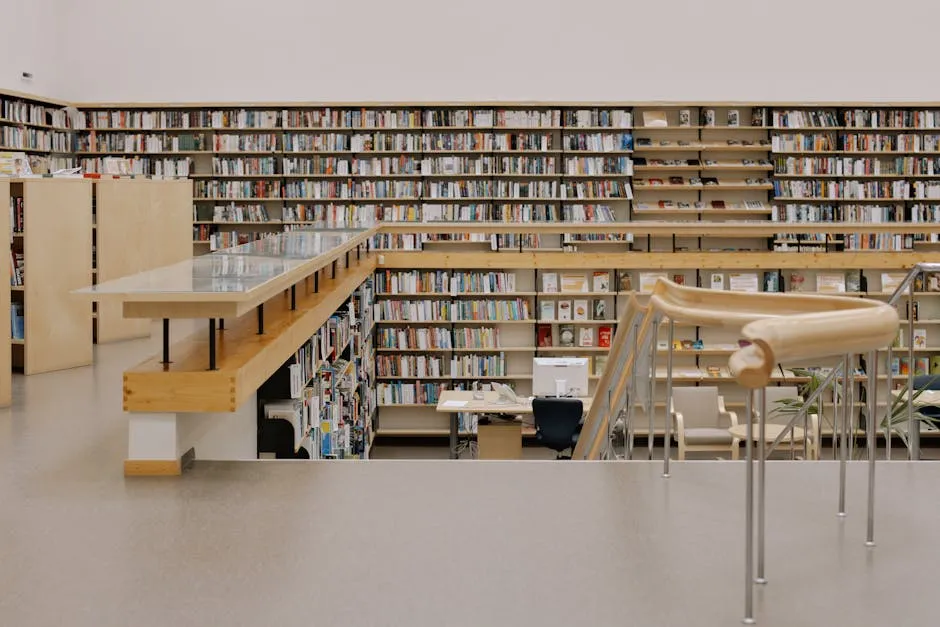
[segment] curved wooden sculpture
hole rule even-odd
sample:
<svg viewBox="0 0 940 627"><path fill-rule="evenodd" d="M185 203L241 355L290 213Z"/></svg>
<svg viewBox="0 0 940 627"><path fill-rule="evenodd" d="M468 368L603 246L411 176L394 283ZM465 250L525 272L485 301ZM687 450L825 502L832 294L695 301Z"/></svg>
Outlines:
<svg viewBox="0 0 940 627"><path fill-rule="evenodd" d="M782 362L870 351L890 345L897 335L899 321L896 309L882 302L843 296L730 292L681 286L661 278L654 288L641 328L648 328L654 315L659 315L675 322L710 327L739 328L743 337L752 344L738 350L729 358L729 368L738 383L748 389L762 388L768 384L773 370ZM585 442L579 442L574 459L595 459L599 457L604 429L592 424L596 419L606 423L607 417L592 411L585 422ZM602 378L598 387L598 393L613 392L613 398L620 398L633 371L634 359L628 358L625 367ZM633 347L612 346L611 363L617 363L613 356ZM634 316L639 309L635 304L628 308L622 321ZM618 328L618 342L625 342L627 333Z"/></svg>

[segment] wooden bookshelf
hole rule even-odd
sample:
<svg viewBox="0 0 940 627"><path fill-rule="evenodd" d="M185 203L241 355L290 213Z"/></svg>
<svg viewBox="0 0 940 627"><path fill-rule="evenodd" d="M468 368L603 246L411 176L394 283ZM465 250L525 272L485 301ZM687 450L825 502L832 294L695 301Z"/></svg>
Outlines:
<svg viewBox="0 0 940 627"><path fill-rule="evenodd" d="M92 183L85 179L65 179L37 178L33 179L12 179L11 196L23 198L23 213L24 225L22 237L14 237L13 249L22 253L25 265L23 292L13 292L22 298L25 334L23 343L14 343L13 364L22 368L27 375L91 364L93 360L92 331L92 311L86 303L74 297L70 291L92 285ZM79 237L82 232L90 236ZM51 248L56 254L49 254Z"/></svg>
<svg viewBox="0 0 940 627"><path fill-rule="evenodd" d="M5 407L10 405L12 401L12 341L0 341L0 407ZM10 197L11 186L9 181L0 177L0 208L4 209L0 213L0 232L11 233L12 229L10 221ZM11 326L11 291L10 287L0 290L0 325L4 325L9 330ZM11 276L11 258L8 252L0 262L0 272L5 276ZM11 282L7 282L8 287Z"/></svg>
<svg viewBox="0 0 940 627"><path fill-rule="evenodd" d="M71 118L64 109L68 103L29 94L0 89L0 152L24 152L29 160L34 174L42 174L75 166L74 144L77 128L73 127Z"/></svg>
<svg viewBox="0 0 940 627"><path fill-rule="evenodd" d="M94 236L96 255L95 282L103 282L184 260L192 256L189 224L192 208L192 186L188 180L159 180L144 178L103 178L94 182L95 216ZM107 301L95 304L97 314L94 321L96 343L103 343L149 336L151 331L151 320L124 318L121 304Z"/></svg>

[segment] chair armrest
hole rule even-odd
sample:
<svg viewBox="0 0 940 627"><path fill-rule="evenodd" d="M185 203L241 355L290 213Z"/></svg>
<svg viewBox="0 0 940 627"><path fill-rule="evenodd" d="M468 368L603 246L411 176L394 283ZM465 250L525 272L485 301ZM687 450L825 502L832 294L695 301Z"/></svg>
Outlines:
<svg viewBox="0 0 940 627"><path fill-rule="evenodd" d="M718 404L719 416L727 418L730 422L731 426L738 426L738 421L736 413L732 411L728 411L725 406L725 402L723 396L718 395Z"/></svg>
<svg viewBox="0 0 940 627"><path fill-rule="evenodd" d="M719 413L721 414L719 415L729 420L731 427L739 425L736 412L732 411L724 411Z"/></svg>
<svg viewBox="0 0 940 627"><path fill-rule="evenodd" d="M676 437L682 439L684 442L684 419L682 413L673 411L672 414L672 418L675 424L675 429L674 429Z"/></svg>

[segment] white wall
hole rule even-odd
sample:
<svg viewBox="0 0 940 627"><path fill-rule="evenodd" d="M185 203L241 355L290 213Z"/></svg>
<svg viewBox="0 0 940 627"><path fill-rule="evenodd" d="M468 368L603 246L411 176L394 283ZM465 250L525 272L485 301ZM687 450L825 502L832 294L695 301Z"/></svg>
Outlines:
<svg viewBox="0 0 940 627"><path fill-rule="evenodd" d="M56 7L61 0L0 0L0 88L30 93L52 98L58 98L64 95L60 71L63 65L61 29ZM33 81L20 80L23 71L34 73Z"/></svg>
<svg viewBox="0 0 940 627"><path fill-rule="evenodd" d="M623 100L940 100L940 83L933 79L934 27L940 17L940 4L932 0L897 0L886 17L883 0L857 0L853 2L742 0L309 0L160 0L154 3L125 0L1 0L5 19L8 8L56 3L64 41L59 54L62 93L77 101L344 101L541 100L564 101ZM17 29L15 35L35 49L38 45ZM4 77L10 74L0 53Z"/></svg>

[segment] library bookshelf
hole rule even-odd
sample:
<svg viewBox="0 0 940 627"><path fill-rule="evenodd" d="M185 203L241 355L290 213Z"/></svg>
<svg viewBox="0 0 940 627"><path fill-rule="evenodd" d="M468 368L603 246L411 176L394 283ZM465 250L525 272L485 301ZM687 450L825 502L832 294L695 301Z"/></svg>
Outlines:
<svg viewBox="0 0 940 627"><path fill-rule="evenodd" d="M13 364L22 368L25 374L33 374L91 364L93 360L92 333L92 310L69 292L91 285L92 276L92 183L84 179L27 178L9 180L13 220L11 257L16 266L12 273L12 306L15 332L13 342ZM56 254L50 256L49 249L54 245ZM86 232L86 237L76 236Z"/></svg>
<svg viewBox="0 0 940 627"><path fill-rule="evenodd" d="M177 262L192 257L190 222L192 186L187 180L162 180L147 178L119 178L105 177L93 181L94 201L94 263L93 276L94 282L103 282ZM150 320L124 317L120 304L109 302L94 303L94 334L97 344L149 336L151 331Z"/></svg>
<svg viewBox="0 0 940 627"><path fill-rule="evenodd" d="M10 406L12 399L12 339L0 342L0 407ZM12 285L6 289L0 290L0 325L11 326L11 299ZM11 197L11 186L9 181L0 177L0 202L5 206L9 206ZM12 230L10 222L11 212L3 211L0 217L0 231L10 234L10 240L12 245ZM0 273L11 276L11 256L7 253L0 262Z"/></svg>
<svg viewBox="0 0 940 627"><path fill-rule="evenodd" d="M551 103L78 103L86 123L75 139L74 154L89 172L104 169L108 158L125 158L131 173L189 177L193 183L192 249L196 254L290 229L358 224L377 219L383 225L373 245L385 255L384 269L517 273L520 285L510 298L534 304L547 297L534 282L537 269L610 271L612 279L627 272L636 291L643 273L658 271L691 284L730 286L732 272L738 288L751 287L756 272L759 288L838 290L837 272L842 272L845 286L865 278L859 297L880 297L884 275L905 270L915 261L933 260L940 249L940 103L881 103L689 102ZM683 349L700 364L721 359L734 338L703 339L704 349ZM505 351L514 364L538 344L527 335ZM534 332L534 323L504 321L514 334ZM392 295L376 294L377 304L393 299ZM924 290L925 312L934 297ZM506 377L525 373L513 366Z"/></svg>
<svg viewBox="0 0 940 627"><path fill-rule="evenodd" d="M34 173L41 174L75 166L76 161L73 144L81 117L75 118L66 108L68 103L17 92L0 90L0 154L10 152L26 152Z"/></svg>

